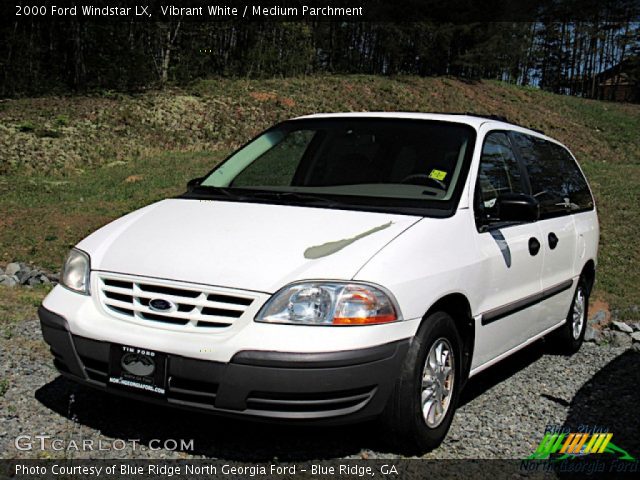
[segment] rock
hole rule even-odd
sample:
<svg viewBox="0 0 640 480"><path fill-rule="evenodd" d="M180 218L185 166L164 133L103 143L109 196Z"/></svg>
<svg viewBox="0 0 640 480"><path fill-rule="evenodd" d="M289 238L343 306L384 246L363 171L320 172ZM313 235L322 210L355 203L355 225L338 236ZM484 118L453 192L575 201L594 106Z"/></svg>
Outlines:
<svg viewBox="0 0 640 480"><path fill-rule="evenodd" d="M5 275L0 276L0 285L6 286L9 287L15 287L19 283L15 277L16 276L10 276L5 274Z"/></svg>
<svg viewBox="0 0 640 480"><path fill-rule="evenodd" d="M632 339L634 343L640 343L640 331L633 332L630 336Z"/></svg>
<svg viewBox="0 0 640 480"><path fill-rule="evenodd" d="M21 267L19 263L15 262L11 263L9 263L6 267L5 274L10 276L14 275L20 271Z"/></svg>
<svg viewBox="0 0 640 480"><path fill-rule="evenodd" d="M586 329L584 340L586 342L597 342L601 335L600 331L588 325Z"/></svg>
<svg viewBox="0 0 640 480"><path fill-rule="evenodd" d="M601 331L600 336L595 339L595 341L597 345L601 345L610 341L612 336L612 331L608 330L605 330Z"/></svg>
<svg viewBox="0 0 640 480"><path fill-rule="evenodd" d="M611 339L611 345L615 347L627 347L631 346L633 341L631 337L625 333L617 331L613 331Z"/></svg>
<svg viewBox="0 0 640 480"><path fill-rule="evenodd" d="M27 269L20 269L16 274L21 284L26 284L29 279L32 275L31 274L31 270Z"/></svg>
<svg viewBox="0 0 640 480"><path fill-rule="evenodd" d="M31 279L39 277L39 276L43 273L36 269L29 269L25 271L20 280L22 285L30 284Z"/></svg>
<svg viewBox="0 0 640 480"><path fill-rule="evenodd" d="M617 321L612 321L612 326L613 324L614 329L624 333L631 333L633 332L633 328L627 324L623 322Z"/></svg>
<svg viewBox="0 0 640 480"><path fill-rule="evenodd" d="M635 331L640 331L640 322L635 322L631 324L630 324Z"/></svg>
<svg viewBox="0 0 640 480"><path fill-rule="evenodd" d="M605 323L606 318L606 314L603 310L599 310L601 311L596 312L591 319L589 319L588 323L592 325Z"/></svg>
<svg viewBox="0 0 640 480"><path fill-rule="evenodd" d="M22 262L13 262L8 264L4 270L0 269L0 284L5 285L15 286L14 283L18 285L31 286L43 284L58 284L59 274L54 274L45 272L37 268L28 265ZM8 279L10 276L11 280Z"/></svg>

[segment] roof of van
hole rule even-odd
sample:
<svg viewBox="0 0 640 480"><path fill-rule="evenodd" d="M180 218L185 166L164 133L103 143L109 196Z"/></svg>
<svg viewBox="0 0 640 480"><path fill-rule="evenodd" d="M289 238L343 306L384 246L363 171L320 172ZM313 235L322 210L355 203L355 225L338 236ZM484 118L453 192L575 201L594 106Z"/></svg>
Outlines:
<svg viewBox="0 0 640 480"><path fill-rule="evenodd" d="M524 127L510 122L506 119L498 116L474 114L470 113L431 113L409 112L342 112L338 113L326 113L316 114L298 117L295 119L338 118L372 118L405 119L415 119L445 121L467 124L477 129L485 123L489 123L498 128L502 128L525 131L538 136L546 136L541 131Z"/></svg>

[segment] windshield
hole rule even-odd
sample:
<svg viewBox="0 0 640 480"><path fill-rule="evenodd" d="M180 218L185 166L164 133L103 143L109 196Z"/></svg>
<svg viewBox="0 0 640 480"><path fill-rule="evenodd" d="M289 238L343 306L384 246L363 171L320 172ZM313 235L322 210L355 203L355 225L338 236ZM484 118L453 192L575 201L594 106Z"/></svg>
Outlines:
<svg viewBox="0 0 640 480"><path fill-rule="evenodd" d="M236 193L246 199L274 200L289 203L317 203L323 201L337 207L391 210L401 213L415 213L419 210L450 210L456 206L466 176L476 132L466 124L420 120L368 118L359 117L298 120L283 123L267 131L236 152L205 178L198 189L202 194L208 190L213 194L222 189L226 196Z"/></svg>

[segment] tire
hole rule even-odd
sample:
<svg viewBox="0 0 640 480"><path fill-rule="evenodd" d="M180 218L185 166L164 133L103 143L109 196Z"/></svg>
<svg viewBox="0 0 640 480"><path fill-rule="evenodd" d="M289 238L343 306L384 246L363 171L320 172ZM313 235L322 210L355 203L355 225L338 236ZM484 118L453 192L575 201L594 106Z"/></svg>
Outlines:
<svg viewBox="0 0 640 480"><path fill-rule="evenodd" d="M589 287L587 282L584 277L580 277L565 323L557 330L551 336L552 345L559 354L571 355L577 352L580 348L583 342L586 330L588 315L589 293Z"/></svg>
<svg viewBox="0 0 640 480"><path fill-rule="evenodd" d="M409 455L420 455L439 446L448 432L457 404L461 383L461 341L453 319L446 312L436 312L428 316L423 322L408 351L400 374L382 417L384 430L394 449L401 453ZM440 363L444 368L433 369L434 362L439 356L435 353L440 351ZM423 415L423 396L429 399L425 402L427 417ZM449 394L443 398L447 389L441 389L440 385L448 386ZM441 414L437 408L438 403L442 407ZM434 371L437 375L427 375ZM442 398L443 402L438 402L437 398ZM446 374L449 368L452 375ZM429 358L429 367L425 364ZM449 350L448 357L444 351Z"/></svg>

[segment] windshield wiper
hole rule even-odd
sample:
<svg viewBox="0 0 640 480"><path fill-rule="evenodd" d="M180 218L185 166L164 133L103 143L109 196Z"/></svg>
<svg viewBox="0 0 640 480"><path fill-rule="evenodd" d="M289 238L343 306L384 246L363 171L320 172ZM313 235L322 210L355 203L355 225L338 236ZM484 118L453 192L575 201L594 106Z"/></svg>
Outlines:
<svg viewBox="0 0 640 480"><path fill-rule="evenodd" d="M226 187L200 186L198 186L191 192L198 196L203 195L210 197L216 195L221 195L230 199L243 201L247 199L248 197L232 191Z"/></svg>
<svg viewBox="0 0 640 480"><path fill-rule="evenodd" d="M327 198L310 194L295 192L263 191L265 190L256 191L244 189L240 191L226 187L219 187L208 186L204 187L198 187L199 191L192 192L199 196L204 195L211 197L217 195L224 196L232 200L239 201L249 201L259 199L284 201L288 200L311 204L321 204L327 206L334 206L339 203Z"/></svg>
<svg viewBox="0 0 640 480"><path fill-rule="evenodd" d="M327 206L336 205L338 203L334 200L319 196L298 192L288 192L266 191L257 191L253 192L244 192L247 196L257 198L264 199L287 200L315 203L320 203Z"/></svg>

